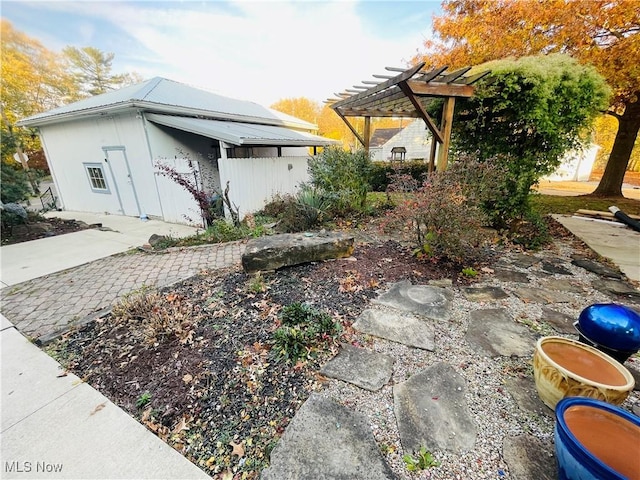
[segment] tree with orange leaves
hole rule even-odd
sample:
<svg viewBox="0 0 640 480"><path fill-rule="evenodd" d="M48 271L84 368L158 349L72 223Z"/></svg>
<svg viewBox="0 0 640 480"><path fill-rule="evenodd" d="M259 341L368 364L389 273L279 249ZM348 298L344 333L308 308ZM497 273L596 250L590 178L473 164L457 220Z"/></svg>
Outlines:
<svg viewBox="0 0 640 480"><path fill-rule="evenodd" d="M618 119L618 130L603 176L593 195L607 197L622 196L621 187L640 126L640 6L636 0L444 0L443 5L444 14L434 18L434 30L438 38L425 42L425 51L415 61L425 61L432 66L448 65L452 69L512 56L522 56L556 52L568 53L583 63L593 65L606 78L614 93L607 113Z"/></svg>

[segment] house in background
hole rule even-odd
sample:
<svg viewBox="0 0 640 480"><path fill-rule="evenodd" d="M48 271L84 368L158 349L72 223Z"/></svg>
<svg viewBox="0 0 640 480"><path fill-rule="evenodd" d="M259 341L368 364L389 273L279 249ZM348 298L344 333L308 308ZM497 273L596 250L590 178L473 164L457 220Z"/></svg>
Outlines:
<svg viewBox="0 0 640 480"><path fill-rule="evenodd" d="M239 208L241 216L260 209L277 193L294 193L301 182L308 180L307 164L309 147L324 147L338 142L314 135L315 125L251 102L229 98L166 79L157 77L144 82L83 100L21 120L17 125L37 128L62 208L69 210L154 218L176 223L201 223L200 210L195 200L184 188L160 173L158 164L167 165L188 176L211 195L229 182L229 197Z"/></svg>
<svg viewBox="0 0 640 480"><path fill-rule="evenodd" d="M399 129L376 129L373 134L370 143L370 150L372 161L421 160L427 160L429 156L431 145L431 134L422 119L416 119L403 128Z"/></svg>
<svg viewBox="0 0 640 480"><path fill-rule="evenodd" d="M554 172L540 179L540 181L572 181L585 182L589 180L596 158L598 151L601 147L592 143L586 145L581 149L571 150L564 155L561 163Z"/></svg>

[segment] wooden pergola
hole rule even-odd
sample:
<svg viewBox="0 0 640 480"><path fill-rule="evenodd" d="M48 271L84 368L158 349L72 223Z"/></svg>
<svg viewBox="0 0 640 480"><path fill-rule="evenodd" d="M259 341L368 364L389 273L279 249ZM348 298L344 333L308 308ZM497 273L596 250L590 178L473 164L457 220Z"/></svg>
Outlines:
<svg viewBox="0 0 640 480"><path fill-rule="evenodd" d="M372 75L378 80L372 81L364 80L362 83L335 95L340 98L329 98L327 103L346 124L368 153L369 149L371 117L421 118L433 135L429 161L431 171L435 162L436 144L440 144L437 166L438 171L446 170L453 117L455 99L473 97L474 91L472 84L489 73L488 71L465 77L471 66L446 74L447 66L423 72L424 62L408 69L385 67L388 72L400 72L393 76L387 75ZM444 98L441 124L438 127L427 111L427 106L435 98ZM364 131L362 136L346 117L364 117Z"/></svg>

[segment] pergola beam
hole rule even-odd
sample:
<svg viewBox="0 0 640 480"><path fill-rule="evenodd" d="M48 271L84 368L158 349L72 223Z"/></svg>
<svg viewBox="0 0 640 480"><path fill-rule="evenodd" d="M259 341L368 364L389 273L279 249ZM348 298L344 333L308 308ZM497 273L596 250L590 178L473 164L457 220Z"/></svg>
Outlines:
<svg viewBox="0 0 640 480"><path fill-rule="evenodd" d="M362 137L352 125L346 118L344 115L339 112L339 111L335 110L336 114L342 119L354 135L363 146L365 143L364 139Z"/></svg>
<svg viewBox="0 0 640 480"><path fill-rule="evenodd" d="M370 88L366 91L355 94L347 100L354 100L368 97L373 94L384 90L412 77L416 73L424 66L424 62L419 64L390 79ZM344 101L342 102L337 102L333 107L339 107Z"/></svg>
<svg viewBox="0 0 640 480"><path fill-rule="evenodd" d="M418 100L407 83L408 82L403 82L399 84L400 88L409 99L413 105L416 111L425 122L427 126L432 133L438 140L439 143L444 143L444 139L442 134L423 106Z"/></svg>
<svg viewBox="0 0 640 480"><path fill-rule="evenodd" d="M331 108L339 115L361 144L368 150L370 137L371 117L392 117L421 118L433 135L433 139L429 161L432 168L436 153L436 141L439 145L437 170L445 170L448 159L448 152L456 98L468 98L473 96L474 88L471 84L485 76L488 72L479 73L468 77L464 76L471 68L463 68L444 75L447 67L439 67L426 72L420 71L426 63L422 63L407 69L386 66L386 71L399 72L396 76L381 75L372 76L383 81L362 81L363 86L353 86L359 90L345 89L348 93L336 94L340 99L331 104ZM435 98L444 98L444 103L441 121L439 127L427 111L428 104ZM364 117L364 132L361 136L346 117Z"/></svg>
<svg viewBox="0 0 640 480"><path fill-rule="evenodd" d="M412 80L407 82L412 92L416 95L420 95L440 97L459 97L468 98L472 96L475 88L469 85L450 84L430 82L426 83L416 80Z"/></svg>

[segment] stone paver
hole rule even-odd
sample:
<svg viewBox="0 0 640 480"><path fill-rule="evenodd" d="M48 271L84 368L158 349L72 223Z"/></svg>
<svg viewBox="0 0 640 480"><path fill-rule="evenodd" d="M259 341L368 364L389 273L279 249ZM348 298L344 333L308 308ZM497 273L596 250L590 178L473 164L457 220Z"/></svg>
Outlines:
<svg viewBox="0 0 640 480"><path fill-rule="evenodd" d="M535 414L553 417L553 411L543 403L538 394L535 385L535 380L530 376L523 378L517 378L509 377L505 382L505 387L521 410Z"/></svg>
<svg viewBox="0 0 640 480"><path fill-rule="evenodd" d="M220 269L239 264L245 245L242 241L220 244L170 250L165 253L149 254L140 252L128 254L116 255L0 290L1 312L12 321L18 330L35 339L49 338L69 325L112 305L121 296L144 285L162 287L190 277L204 270Z"/></svg>
<svg viewBox="0 0 640 480"><path fill-rule="evenodd" d="M433 286L423 285L412 285L410 281L406 280L392 284L387 292L380 295L372 302L400 310L415 313L430 318L438 320L447 320L451 301L453 297L453 293L447 289Z"/></svg>
<svg viewBox="0 0 640 480"><path fill-rule="evenodd" d="M425 446L427 450L442 449L457 453L461 453L472 449L476 439L476 427L465 401L466 381L447 363L439 363L412 376L405 382L396 384L393 389L395 414L402 445L405 452L414 452Z"/></svg>
<svg viewBox="0 0 640 480"><path fill-rule="evenodd" d="M578 255L574 255L571 263L595 274L606 277L617 279L621 279L622 276L619 270L615 270L598 262L593 261L589 259Z"/></svg>
<svg viewBox="0 0 640 480"><path fill-rule="evenodd" d="M509 477L518 480L553 480L558 479L553 445L550 441L544 442L532 435L524 435L513 437L506 437L503 443L503 455L506 462L509 467Z"/></svg>
<svg viewBox="0 0 640 480"><path fill-rule="evenodd" d="M478 287L466 287L461 290L467 300L477 302L490 302L496 300L507 298L508 294L504 290L499 287L489 286L482 286Z"/></svg>
<svg viewBox="0 0 640 480"><path fill-rule="evenodd" d="M567 292L572 293L585 293L585 287L579 282L573 281L566 279L560 279L550 278L542 282L543 287L548 290L555 291Z"/></svg>
<svg viewBox="0 0 640 480"><path fill-rule="evenodd" d="M361 332L386 339L412 347L433 351L435 347L435 329L433 322L429 322L424 318L410 312L404 312L393 309L386 310L378 309L368 309L363 311L354 324L353 328Z"/></svg>
<svg viewBox="0 0 640 480"><path fill-rule="evenodd" d="M550 261L542 261L542 271L552 274L565 275L569 275L572 273L568 269L563 266L562 263Z"/></svg>
<svg viewBox="0 0 640 480"><path fill-rule="evenodd" d="M389 380L393 372L394 358L387 355L368 351L363 348L358 348L344 343L340 352L321 369L320 373L328 377L346 381L366 390L372 391L376 391L382 388Z"/></svg>
<svg viewBox="0 0 640 480"><path fill-rule="evenodd" d="M494 272L494 276L499 280L504 282L508 282L529 283L529 279L526 273L510 269L504 268L495 268Z"/></svg>
<svg viewBox="0 0 640 480"><path fill-rule="evenodd" d="M271 465L261 473L261 480L297 480L301 479L328 480L342 479L365 480L380 480L395 479L396 477L381 455L365 417L331 400L313 393L297 412L270 456Z"/></svg>
<svg viewBox="0 0 640 480"><path fill-rule="evenodd" d="M554 329L561 333L570 334L577 334L573 323L578 319L547 307L542 307L542 313L541 320L551 324Z"/></svg>
<svg viewBox="0 0 640 480"><path fill-rule="evenodd" d="M541 259L532 255L524 254L515 254L510 257L510 261L512 265L522 268L528 268L538 263Z"/></svg>
<svg viewBox="0 0 640 480"><path fill-rule="evenodd" d="M523 325L517 323L511 318L506 309L499 309L490 309L478 310L471 312L471 317L465 338L479 352L491 357L500 356L532 356L536 340L528 328Z"/></svg>
<svg viewBox="0 0 640 480"><path fill-rule="evenodd" d="M541 288L527 287L519 287L513 289L513 293L524 302L531 303L531 302L543 304L554 303L566 303L570 302L570 298L565 294L550 290Z"/></svg>
<svg viewBox="0 0 640 480"><path fill-rule="evenodd" d="M592 287L608 295L623 297L633 301L640 302L640 291L628 283L620 280L610 279L599 279L592 282Z"/></svg>

